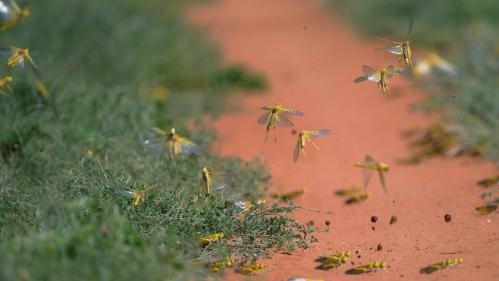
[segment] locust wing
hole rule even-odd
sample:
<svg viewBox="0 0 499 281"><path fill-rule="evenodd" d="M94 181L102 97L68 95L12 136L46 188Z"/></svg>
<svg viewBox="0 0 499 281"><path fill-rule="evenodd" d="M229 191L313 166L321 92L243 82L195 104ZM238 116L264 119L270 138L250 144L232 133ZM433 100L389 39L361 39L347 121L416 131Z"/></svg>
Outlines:
<svg viewBox="0 0 499 281"><path fill-rule="evenodd" d="M298 140L294 150L293 157L293 161L296 162L299 160L300 153L301 149L300 141L300 137L298 137Z"/></svg>
<svg viewBox="0 0 499 281"><path fill-rule="evenodd" d="M276 116L276 124L277 126L286 127L293 127L294 125L289 119L286 115L286 113L281 113Z"/></svg>
<svg viewBox="0 0 499 281"><path fill-rule="evenodd" d="M230 172L209 172L209 174L212 178L212 186L211 188L213 191L222 189L230 186L231 184L230 180L231 182L232 173Z"/></svg>
<svg viewBox="0 0 499 281"><path fill-rule="evenodd" d="M386 194L387 193L388 193L385 182L384 171L380 169L378 172L379 172L379 174L380 182Z"/></svg>
<svg viewBox="0 0 499 281"><path fill-rule="evenodd" d="M365 166L363 170L364 188L368 188L367 187L372 177L374 170L367 168L371 165L375 164L376 162L370 155L366 155L364 160L364 164Z"/></svg>
<svg viewBox="0 0 499 281"><path fill-rule="evenodd" d="M264 125L268 124L271 118L272 112L268 112L262 115L257 119L257 123L263 125Z"/></svg>
<svg viewBox="0 0 499 281"><path fill-rule="evenodd" d="M398 55L402 55L403 53L403 49L401 45L396 45L396 46L380 48L373 49L377 51L386 51L393 54Z"/></svg>
<svg viewBox="0 0 499 281"><path fill-rule="evenodd" d="M177 145L177 150L179 153L183 153L187 154L191 153L193 154L197 154L201 153L201 150L199 146L191 141L185 138L178 136L177 135L177 140L174 145Z"/></svg>
<svg viewBox="0 0 499 281"><path fill-rule="evenodd" d="M322 130L312 131L309 134L310 138L314 139L315 138L322 136L325 136L330 135L331 130L327 129L320 129Z"/></svg>

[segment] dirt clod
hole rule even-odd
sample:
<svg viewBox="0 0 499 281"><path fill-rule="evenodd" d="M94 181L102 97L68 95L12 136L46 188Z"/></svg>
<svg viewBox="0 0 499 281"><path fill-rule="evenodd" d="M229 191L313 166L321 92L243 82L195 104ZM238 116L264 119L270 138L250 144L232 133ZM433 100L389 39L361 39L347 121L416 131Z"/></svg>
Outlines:
<svg viewBox="0 0 499 281"><path fill-rule="evenodd" d="M397 217L395 216L391 216L390 220L389 224L390 222L390 225L396 223L397 221Z"/></svg>
<svg viewBox="0 0 499 281"><path fill-rule="evenodd" d="M330 225L330 221L328 220L326 220L325 223L326 226L329 226Z"/></svg>
<svg viewBox="0 0 499 281"><path fill-rule="evenodd" d="M376 223L378 219L377 216L371 216L371 221L372 223Z"/></svg>
<svg viewBox="0 0 499 281"><path fill-rule="evenodd" d="M375 227L373 226L372 225L372 230L375 231Z"/></svg>
<svg viewBox="0 0 499 281"><path fill-rule="evenodd" d="M453 217L449 214L445 214L444 218L445 222L451 222L452 218Z"/></svg>
<svg viewBox="0 0 499 281"><path fill-rule="evenodd" d="M381 251L383 247L381 246L383 245L379 244L377 245L377 249L375 250L380 251Z"/></svg>

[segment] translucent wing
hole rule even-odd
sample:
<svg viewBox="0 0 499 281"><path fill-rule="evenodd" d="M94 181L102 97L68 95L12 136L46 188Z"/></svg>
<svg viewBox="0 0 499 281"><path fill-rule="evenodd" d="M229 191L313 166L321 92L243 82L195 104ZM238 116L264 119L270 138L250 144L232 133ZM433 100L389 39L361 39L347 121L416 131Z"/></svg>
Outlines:
<svg viewBox="0 0 499 281"><path fill-rule="evenodd" d="M217 182L212 184L212 190L214 191L222 189L229 186L228 185L228 184L224 182Z"/></svg>
<svg viewBox="0 0 499 281"><path fill-rule="evenodd" d="M363 65L362 67L364 75L369 75L377 71L371 67L367 65Z"/></svg>
<svg viewBox="0 0 499 281"><path fill-rule="evenodd" d="M364 75L364 76L359 77L353 81L356 83L359 82L366 80L369 80L375 82L379 82L381 78L381 76L380 71L378 71L367 65L363 65L362 67Z"/></svg>
<svg viewBox="0 0 499 281"><path fill-rule="evenodd" d="M394 73L394 69L393 65L389 65L386 69L386 75L389 79L390 78L392 77Z"/></svg>
<svg viewBox="0 0 499 281"><path fill-rule="evenodd" d="M170 151L168 143L166 142L164 137L156 137L145 140L143 144L146 148L151 156L158 157L162 156L169 155Z"/></svg>
<svg viewBox="0 0 499 281"><path fill-rule="evenodd" d="M365 168L363 170L364 187L364 188L368 188L367 187L372 177L373 173L373 171L369 169Z"/></svg>
<svg viewBox="0 0 499 281"><path fill-rule="evenodd" d="M367 76L367 79L370 81L375 82L379 82L381 79L381 74L378 70L377 72L371 74Z"/></svg>
<svg viewBox="0 0 499 281"><path fill-rule="evenodd" d="M228 177L233 175L232 174L232 173L226 171L226 172L209 172L210 176L222 177L221 178L213 181L212 186L212 190L219 190L230 186L229 179Z"/></svg>
<svg viewBox="0 0 499 281"><path fill-rule="evenodd" d="M385 182L384 171L380 169L379 172L380 182L385 192L388 193Z"/></svg>
<svg viewBox="0 0 499 281"><path fill-rule="evenodd" d="M296 162L298 161L300 154L301 147L300 145L300 141L299 137L296 145L296 146L294 150L293 157L293 161Z"/></svg>
<svg viewBox="0 0 499 281"><path fill-rule="evenodd" d="M367 164L372 164L377 162L372 156L368 155L366 155L364 159L364 162Z"/></svg>
<svg viewBox="0 0 499 281"><path fill-rule="evenodd" d="M394 41L384 38L380 37L376 37L376 39L387 42L388 43L400 45L403 43L395 41Z"/></svg>
<svg viewBox="0 0 499 281"><path fill-rule="evenodd" d="M143 142L144 146L151 148L155 147L162 146L166 143L166 139L167 133L161 129L153 127L149 129L148 136L149 134L148 139Z"/></svg>
<svg viewBox="0 0 499 281"><path fill-rule="evenodd" d="M225 172L209 172L209 175L212 176L223 177L227 177L232 176L232 173L227 171Z"/></svg>
<svg viewBox="0 0 499 281"><path fill-rule="evenodd" d="M135 199L135 196L133 192L131 191L122 191L121 194L126 197L129 198L133 199L134 197Z"/></svg>
<svg viewBox="0 0 499 281"><path fill-rule="evenodd" d="M260 108L263 110L270 110L275 109L271 106L265 106Z"/></svg>
<svg viewBox="0 0 499 281"><path fill-rule="evenodd" d="M353 82L356 83L358 83L364 81L368 79L367 76L362 76L355 78Z"/></svg>
<svg viewBox="0 0 499 281"><path fill-rule="evenodd" d="M304 116L304 113L293 109L285 109L285 113L296 116Z"/></svg>
<svg viewBox="0 0 499 281"><path fill-rule="evenodd" d="M322 136L330 135L331 130L327 129L321 129L323 130L313 131L309 134L310 138L316 138Z"/></svg>
<svg viewBox="0 0 499 281"><path fill-rule="evenodd" d="M177 140L176 144L177 144L179 149L177 150L181 153L188 153L199 154L201 151L200 147L194 143L182 137L177 136Z"/></svg>
<svg viewBox="0 0 499 281"><path fill-rule="evenodd" d="M363 169L364 187L366 189L371 179L373 172L371 169L365 168ZM364 161L365 166L368 167L368 166L373 164L377 162L370 155L366 155Z"/></svg>
<svg viewBox="0 0 499 281"><path fill-rule="evenodd" d="M410 68L397 68L399 69L394 69L393 73L395 74L399 74L407 78L410 78L412 74L413 70Z"/></svg>
<svg viewBox="0 0 499 281"><path fill-rule="evenodd" d="M293 127L294 125L288 118L285 114L280 114L278 115L277 116L276 124L277 126L288 127Z"/></svg>
<svg viewBox="0 0 499 281"><path fill-rule="evenodd" d="M257 121L258 124L265 125L269 123L272 113L273 112L269 112L267 113L266 113L258 118Z"/></svg>
<svg viewBox="0 0 499 281"><path fill-rule="evenodd" d="M402 55L403 51L403 50L402 46L398 45L396 46L381 48L374 49L377 51L386 51L390 53L398 55Z"/></svg>
<svg viewBox="0 0 499 281"><path fill-rule="evenodd" d="M143 145L147 147L148 148L152 148L165 145L165 139L160 137L154 137L156 138L151 138L144 141Z"/></svg>

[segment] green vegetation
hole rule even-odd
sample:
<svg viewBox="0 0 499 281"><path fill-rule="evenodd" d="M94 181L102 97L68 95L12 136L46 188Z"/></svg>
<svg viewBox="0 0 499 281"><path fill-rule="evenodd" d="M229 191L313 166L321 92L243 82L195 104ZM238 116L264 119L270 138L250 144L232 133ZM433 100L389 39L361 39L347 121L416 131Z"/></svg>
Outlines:
<svg viewBox="0 0 499 281"><path fill-rule="evenodd" d="M20 70L14 74L14 95L0 98L0 152L0 280L185 280L206 271L206 263L231 256L237 263L244 264L271 253L273 249L291 250L308 245L311 230L286 215L297 207L283 207L261 204L244 211L233 204L238 200L256 200L267 187L269 176L257 161L246 163L234 158L223 158L209 152L206 145L214 139L214 133L203 126L203 116L220 112L222 98L237 88L258 89L266 86L263 78L238 67L225 69L221 67L216 51L187 26L179 13L179 1L91 0L79 1L48 0L31 2L31 16L18 26L2 35L2 42L29 49L41 71L50 94L49 100L37 95L29 72ZM142 145L148 128L153 126L168 129L172 126L205 149L202 155L180 155L173 161L149 157ZM205 165L216 170L230 170L234 175L233 186L208 195L200 194L200 170ZM142 204L133 207L132 200L122 195L125 190L142 188L146 186L154 187ZM205 247L198 245L199 237L223 231L224 238ZM194 125L187 132L187 120Z"/></svg>
<svg viewBox="0 0 499 281"><path fill-rule="evenodd" d="M439 0L422 3L417 1L403 0L329 0L346 15L349 20L358 25L365 35L393 38L401 38L406 34L408 21L413 18L415 22L412 39L415 46L413 52L417 60L419 49L437 49L441 54L445 54L457 67L459 74L457 79L442 76L435 81L425 81L420 84L432 90L431 104L447 108L445 118L448 123L457 123L464 127L467 133L460 138L461 146L465 149L470 148L484 154L490 159L499 164L499 113L499 31L499 2L494 0L467 1L463 0Z"/></svg>

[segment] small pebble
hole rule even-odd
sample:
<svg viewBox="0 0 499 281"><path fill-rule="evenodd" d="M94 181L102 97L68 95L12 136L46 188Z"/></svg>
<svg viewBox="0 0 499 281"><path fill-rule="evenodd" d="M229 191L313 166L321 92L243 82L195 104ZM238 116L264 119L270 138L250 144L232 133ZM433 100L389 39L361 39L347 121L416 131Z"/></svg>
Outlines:
<svg viewBox="0 0 499 281"><path fill-rule="evenodd" d="M329 226L330 225L330 221L328 220L326 220L325 223L326 226Z"/></svg>
<svg viewBox="0 0 499 281"><path fill-rule="evenodd" d="M378 219L377 216L372 216L371 218L371 222L374 223L376 223Z"/></svg>
<svg viewBox="0 0 499 281"><path fill-rule="evenodd" d="M451 222L452 218L450 214L445 214L444 218L445 222Z"/></svg>
<svg viewBox="0 0 499 281"><path fill-rule="evenodd" d="M373 226L372 225L372 230L375 231L375 227Z"/></svg>
<svg viewBox="0 0 499 281"><path fill-rule="evenodd" d="M377 249L375 250L380 251L382 250L382 246L383 245L379 244L377 245Z"/></svg>
<svg viewBox="0 0 499 281"><path fill-rule="evenodd" d="M361 255L359 255L356 257L360 259L361 257Z"/></svg>
<svg viewBox="0 0 499 281"><path fill-rule="evenodd" d="M390 225L396 223L397 221L397 217L396 216L392 216L390 220Z"/></svg>

